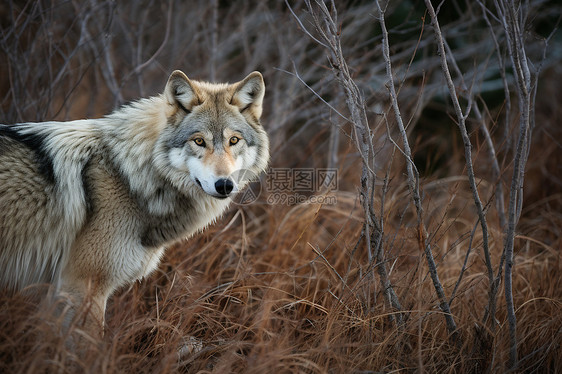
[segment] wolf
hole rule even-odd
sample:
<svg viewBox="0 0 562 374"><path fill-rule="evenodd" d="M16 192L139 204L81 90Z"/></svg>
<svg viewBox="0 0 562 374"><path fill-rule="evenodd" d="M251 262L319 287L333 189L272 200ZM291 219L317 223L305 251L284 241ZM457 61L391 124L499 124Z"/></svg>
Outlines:
<svg viewBox="0 0 562 374"><path fill-rule="evenodd" d="M24 123L0 126L0 287L16 292L32 284L49 283L59 292L70 296L74 302L82 302L87 294L93 302L91 310L94 320L103 327L107 299L117 289L149 275L157 266L166 248L181 239L189 237L215 221L228 208L232 196L248 183L244 180L234 180L233 173L242 169L254 176L265 170L269 159L269 139L260 121L265 88L263 77L258 71L233 84L216 84L191 80L177 69L169 77L163 93L131 103L102 118L61 122Z"/></svg>

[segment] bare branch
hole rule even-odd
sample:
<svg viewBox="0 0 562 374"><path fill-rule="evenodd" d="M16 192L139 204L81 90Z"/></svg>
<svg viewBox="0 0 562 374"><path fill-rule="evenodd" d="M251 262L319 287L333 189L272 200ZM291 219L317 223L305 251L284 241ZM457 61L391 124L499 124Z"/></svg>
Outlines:
<svg viewBox="0 0 562 374"><path fill-rule="evenodd" d="M515 13L516 6L521 13L524 11L521 7L503 0L495 1L496 9L506 35L508 49L512 67L514 72L520 111L519 132L514 158L514 162L508 210L507 230L505 234L504 247L506 263L505 268L505 294L510 340L510 352L509 367L514 369L517 365L517 352L516 319L513 298L512 282L513 260L513 250L515 231L520 212L520 206L522 205L523 181L526 148L528 147L530 126L531 93L532 89L530 72L528 67L523 40L523 32L520 24L521 20Z"/></svg>
<svg viewBox="0 0 562 374"><path fill-rule="evenodd" d="M383 56L386 64L387 82L392 106L399 131L401 135L404 149L404 154L408 162L406 163L409 189L417 212L418 238L421 247L425 254L433 284L440 301L440 307L444 314L448 330L454 340L458 340L457 327L450 309L449 302L447 301L443 287L439 279L437 269L430 246L427 240L427 231L424 224L423 215L419 185L419 178L416 170L415 174L412 157L407 135L402 119L396 93L389 50L389 39L384 18L384 12L378 0L376 0L376 4L378 12L380 25L382 30Z"/></svg>
<svg viewBox="0 0 562 374"><path fill-rule="evenodd" d="M425 0L426 6L430 15L437 43L438 53L440 55L442 71L446 81L449 92L457 118L457 124L464 144L465 154L465 161L469 183L472 192L480 223L483 237L483 248L490 287L489 294L495 294L494 285L494 275L489 248L488 239L488 227L483 205L480 198L475 178L472 160L472 144L468 135L465 122L470 109L468 107L464 115L458 97L457 92L450 73L447 60L448 59L452 60L458 75L462 77L459 69L450 50L446 50L445 43L434 8L429 0ZM461 78L461 89L468 92L466 85ZM496 173L499 173L499 167L496 160ZM481 117L476 105L477 114ZM483 122L481 127L486 127ZM491 139L488 144L492 144Z"/></svg>
<svg viewBox="0 0 562 374"><path fill-rule="evenodd" d="M370 263L376 263L379 270L380 282L387 300L396 310L401 310L401 306L389 280L381 248L383 240L383 233L380 226L382 218L378 219L372 207L376 175L374 171L374 152L372 140L372 133L367 120L364 99L357 86L352 78L341 47L340 34L337 25L337 12L334 2L330 4L331 10L330 12L323 1L315 1L314 7L310 0L306 0L305 3L311 14L315 28L322 37L323 41L319 41L307 31L291 9L292 14L297 18L299 24L308 35L329 51L330 55L329 60L334 74L345 94L347 106L351 114L349 121L353 124L354 140L363 161L361 179L361 200L365 214L364 235L366 242L367 252ZM398 324L402 323L402 316L397 313Z"/></svg>

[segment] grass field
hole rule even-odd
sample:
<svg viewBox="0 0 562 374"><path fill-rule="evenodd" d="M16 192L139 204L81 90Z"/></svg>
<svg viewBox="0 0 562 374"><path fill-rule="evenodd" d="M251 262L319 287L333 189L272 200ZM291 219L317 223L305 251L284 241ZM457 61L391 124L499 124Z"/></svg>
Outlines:
<svg viewBox="0 0 562 374"><path fill-rule="evenodd" d="M418 215L409 187L404 147L390 102L378 13L372 2L337 2L337 32L350 73L362 96L373 151L369 166L375 176L369 218L365 213L361 182L363 161L344 88L333 74L334 63L305 3L268 1L201 2L145 1L135 3L95 1L9 1L0 6L0 123L97 117L130 100L160 93L171 70L180 69L196 80L237 81L253 70L261 70L267 85L263 122L271 140L271 169L252 187L260 193L252 204L234 204L216 224L170 248L155 274L115 294L109 301L104 339L91 338L82 331L79 317L69 332L60 330L53 308L21 295L0 294L0 373L86 372L95 373L270 373L507 372L511 345L502 270L506 228L501 222L508 203L521 112L504 38L493 3L489 3L491 30L484 20L481 7L470 1L445 1L438 14L443 34L462 73L452 75L463 108L473 107L466 119L477 188L487 220L488 251L494 275L500 274L495 315L487 319L490 287L483 233L468 180L465 150L436 52L435 39L424 4L413 1L392 2L385 15L399 104L419 181L423 218ZM552 35L543 60L544 40L556 26L560 5L531 1L525 8L525 48L534 73L541 66L538 82L518 223L515 228L512 288L516 321L517 365L512 372L562 373L562 108L561 33ZM430 248L456 331L449 331L420 237ZM336 178L330 189L302 182L328 171ZM381 246L374 248L364 222L376 216ZM68 334L79 334L89 343L82 353L67 347ZM483 126L489 131L501 174L495 175ZM492 29L506 66L499 64ZM499 191L506 196L501 210L497 206ZM392 288L399 306L388 298ZM481 111L483 119L476 118L475 107Z"/></svg>

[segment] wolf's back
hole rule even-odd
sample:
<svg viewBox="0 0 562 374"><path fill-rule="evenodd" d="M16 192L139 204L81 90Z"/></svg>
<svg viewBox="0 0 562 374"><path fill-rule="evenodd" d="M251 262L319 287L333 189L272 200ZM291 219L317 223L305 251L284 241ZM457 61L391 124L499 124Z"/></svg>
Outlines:
<svg viewBox="0 0 562 374"><path fill-rule="evenodd" d="M68 203L77 192L68 190L68 183L62 179L80 178L71 164L65 165L63 160L56 160L59 150L49 144L48 137L28 127L25 134L17 125L11 126L0 125L0 286L13 290L18 290L33 283L58 283L60 273L65 264L71 246L83 217L77 219L76 214L84 216L85 202L78 203L74 213L69 210ZM64 169L69 174L63 177L61 173Z"/></svg>

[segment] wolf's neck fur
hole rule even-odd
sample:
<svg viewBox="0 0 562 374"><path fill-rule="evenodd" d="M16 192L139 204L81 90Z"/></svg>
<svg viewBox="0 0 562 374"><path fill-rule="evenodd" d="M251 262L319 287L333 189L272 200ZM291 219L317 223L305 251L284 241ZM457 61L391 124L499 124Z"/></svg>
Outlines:
<svg viewBox="0 0 562 374"><path fill-rule="evenodd" d="M119 109L103 118L98 125L104 130L99 133L104 148L105 158L115 168L134 194L145 199L149 210L154 213L168 213L172 207L168 206L173 201L175 196L170 196L169 188L164 188L166 182L154 167L155 148L158 136L166 124L167 113L162 108L170 107L161 95L146 99L142 99Z"/></svg>
<svg viewBox="0 0 562 374"><path fill-rule="evenodd" d="M193 184L188 173L178 178L177 173L168 173L165 167L158 165L169 165L166 149L159 143L160 135L167 123L167 118L173 114L174 107L168 104L165 98L161 95L147 99L143 99L122 108L103 118L98 125L104 129L99 134L102 144L103 157L113 168L135 196L136 201L147 214L147 227L142 239L143 245L156 246L193 234L196 229L201 230L221 215L229 204L229 200L219 200L206 194L198 187L188 188L189 184ZM188 195L189 190L195 190L196 196ZM130 118L143 119L132 122Z"/></svg>

